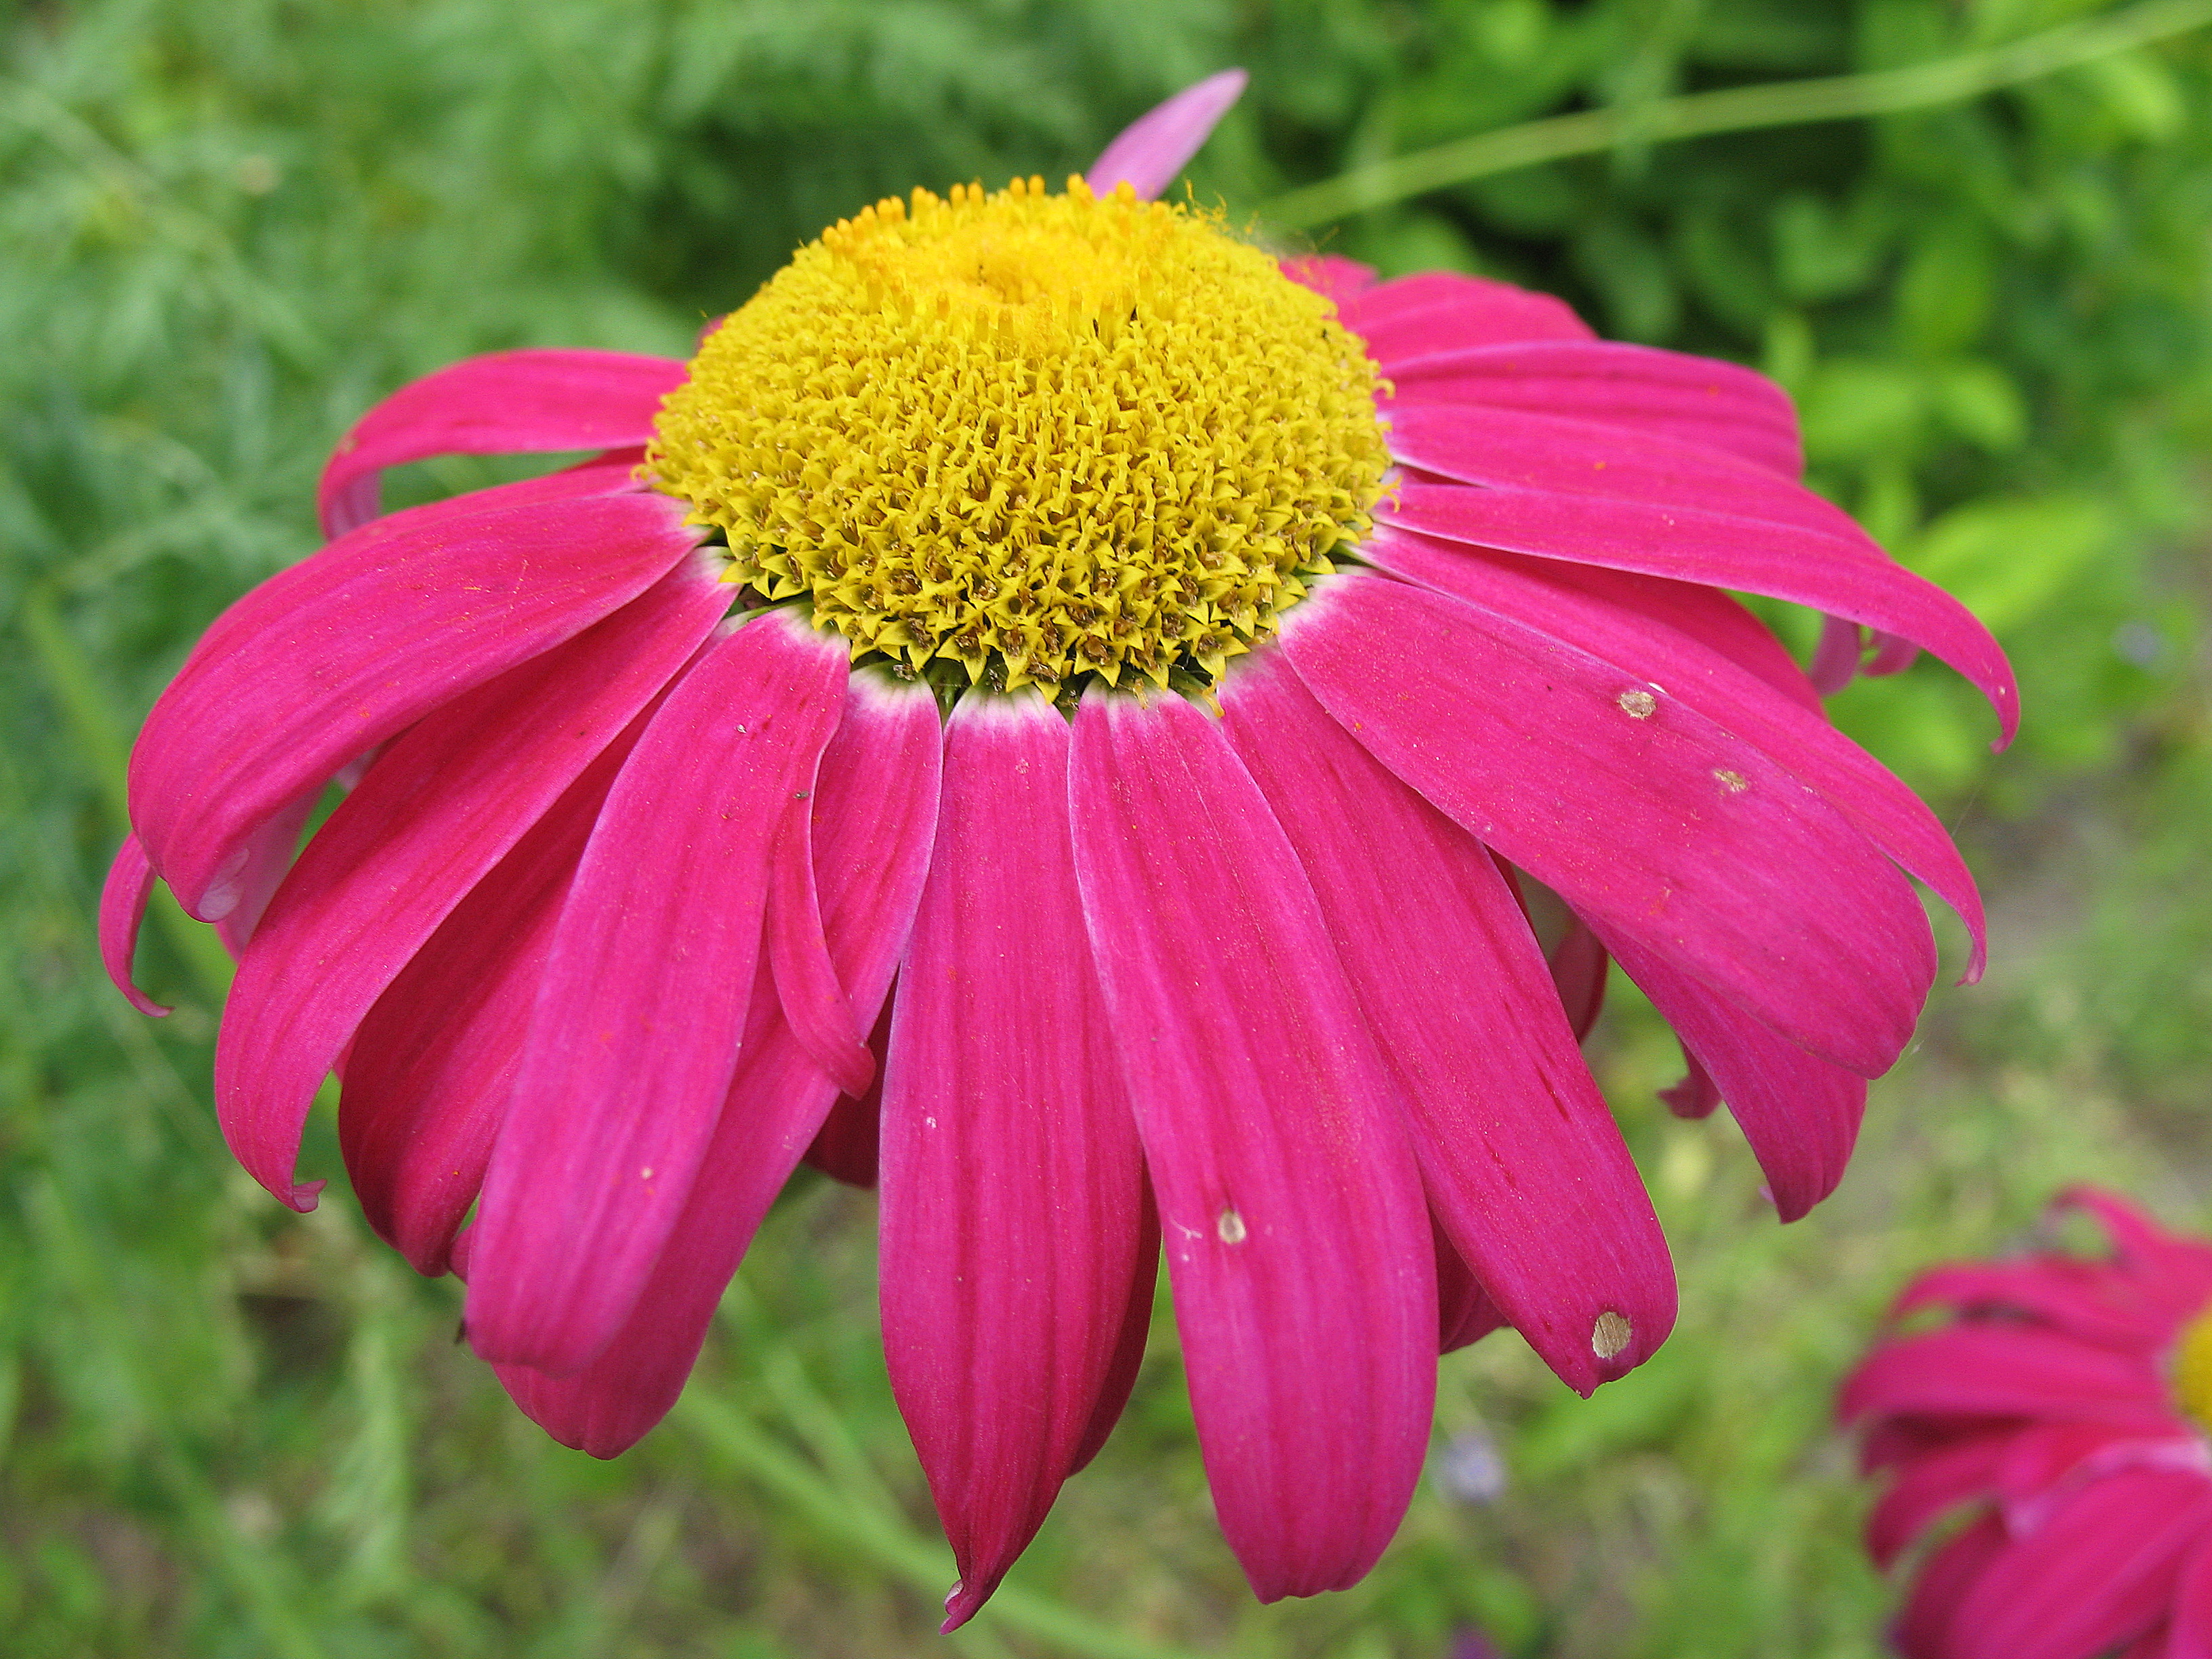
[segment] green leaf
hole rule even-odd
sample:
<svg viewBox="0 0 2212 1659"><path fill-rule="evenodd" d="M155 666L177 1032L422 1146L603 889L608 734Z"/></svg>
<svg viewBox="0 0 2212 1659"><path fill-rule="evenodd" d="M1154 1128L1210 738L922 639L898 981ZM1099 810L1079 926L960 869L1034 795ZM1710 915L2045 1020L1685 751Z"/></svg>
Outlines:
<svg viewBox="0 0 2212 1659"><path fill-rule="evenodd" d="M1955 509L1935 521L1904 556L1909 564L1960 599L2000 635L2039 614L2061 596L2081 568L2111 543L2114 527L2107 507L2087 495L2061 495L2027 501L1974 502Z"/></svg>

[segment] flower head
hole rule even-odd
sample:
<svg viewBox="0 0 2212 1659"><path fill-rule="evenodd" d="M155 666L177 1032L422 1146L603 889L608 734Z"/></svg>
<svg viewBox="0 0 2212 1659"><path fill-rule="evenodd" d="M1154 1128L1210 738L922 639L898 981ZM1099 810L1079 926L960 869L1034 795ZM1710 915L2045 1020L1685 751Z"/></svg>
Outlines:
<svg viewBox="0 0 2212 1659"><path fill-rule="evenodd" d="M1936 1529L1943 1540L1924 1556L1896 1636L1907 1659L2176 1659L2212 1652L2212 1244L2166 1233L2118 1197L2084 1188L2062 1195L2053 1208L2086 1210L2106 1225L2116 1249L2101 1260L2051 1252L2009 1261L1940 1266L1913 1281L1896 1304L1899 1316L1941 1308L1952 1316L1936 1330L1885 1340L1844 1385L1841 1417L1865 1427L1865 1464L1894 1472L1868 1524L1869 1550L1887 1566L1916 1538Z"/></svg>
<svg viewBox="0 0 2212 1659"><path fill-rule="evenodd" d="M1866 1090L1905 1043L1936 966L1915 874L1981 928L1973 885L1934 816L1825 720L1808 678L1728 589L1761 590L1832 615L1846 677L1866 629L1945 655L2012 714L2009 671L1974 621L1804 488L1787 398L1741 368L1597 340L1561 302L1469 276L1388 281L1337 258L1272 259L1203 213L1152 203L1243 82L1234 73L1186 92L1118 139L1088 179L882 202L829 230L681 362L581 351L517 351L453 365L373 409L338 446L320 495L331 544L219 617L147 720L102 932L119 983L155 875L240 955L216 1063L222 1125L246 1167L293 1205L299 1127L323 1075L342 1074L341 1142L369 1220L422 1271L466 1274L468 1334L526 1411L566 1443L612 1455L667 1410L759 1218L803 1155L880 1188L884 1328L890 1376L961 1565L954 1622L980 1604L1115 1422L1138 1367L1164 1243L1200 1441L1223 1527L1263 1597L1355 1581L1390 1538L1423 1463L1438 1351L1509 1322L1583 1391L1647 1357L1672 1325L1673 1275L1650 1205L1576 1045L1617 959L1675 1024L1692 1063L1682 1109L1730 1103L1792 1216L1838 1178ZM378 471L440 453L581 450L599 458L544 477L379 517ZM1573 918L1548 961L1522 906L1524 877L1555 891ZM301 823L332 779L351 791L295 860Z"/></svg>

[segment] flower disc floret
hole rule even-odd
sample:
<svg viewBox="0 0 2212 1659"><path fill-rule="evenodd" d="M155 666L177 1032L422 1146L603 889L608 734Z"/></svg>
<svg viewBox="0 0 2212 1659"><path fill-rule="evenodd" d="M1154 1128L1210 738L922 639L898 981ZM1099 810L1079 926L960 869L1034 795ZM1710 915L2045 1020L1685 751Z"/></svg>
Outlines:
<svg viewBox="0 0 2212 1659"><path fill-rule="evenodd" d="M885 200L826 231L707 339L659 416L647 461L654 478L727 539L729 576L773 601L805 596L817 624L919 672L933 659L961 664L969 684L1059 690L1076 677L1218 679L1226 661L1267 635L1340 544L1365 537L1389 459L1375 408L1376 368L1326 298L1284 277L1276 262L1187 206L1140 201L1127 186L1097 196L1076 178L1057 196L1036 178L988 195L979 186Z"/></svg>
<svg viewBox="0 0 2212 1659"><path fill-rule="evenodd" d="M2212 1305L2197 1312L2181 1329L2173 1348L2172 1384L2176 1406L2201 1428L2212 1431Z"/></svg>

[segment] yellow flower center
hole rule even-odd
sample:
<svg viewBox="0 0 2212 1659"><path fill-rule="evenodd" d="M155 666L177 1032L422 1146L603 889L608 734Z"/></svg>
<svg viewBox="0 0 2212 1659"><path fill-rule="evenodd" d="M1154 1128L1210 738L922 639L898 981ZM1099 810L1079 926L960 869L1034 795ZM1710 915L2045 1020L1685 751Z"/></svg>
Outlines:
<svg viewBox="0 0 2212 1659"><path fill-rule="evenodd" d="M2212 1430L2212 1307L2209 1307L2194 1316L2183 1328L2173 1350L2172 1384L2176 1403L2201 1425Z"/></svg>
<svg viewBox="0 0 2212 1659"><path fill-rule="evenodd" d="M727 539L731 579L773 600L806 596L816 623L918 673L933 659L964 666L967 684L1056 690L1083 674L1212 682L1329 568L1330 550L1367 535L1388 458L1375 409L1376 368L1326 299L1284 278L1273 260L1185 206L1139 202L1126 185L1097 198L1078 179L1054 197L1035 178L989 195L978 186L885 200L828 230L711 334L659 416L647 463L658 482Z"/></svg>

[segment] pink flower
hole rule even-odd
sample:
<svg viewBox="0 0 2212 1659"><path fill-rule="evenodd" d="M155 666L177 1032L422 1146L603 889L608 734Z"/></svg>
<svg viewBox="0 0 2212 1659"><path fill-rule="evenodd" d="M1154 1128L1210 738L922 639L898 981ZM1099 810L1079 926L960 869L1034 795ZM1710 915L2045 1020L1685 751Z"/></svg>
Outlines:
<svg viewBox="0 0 2212 1659"><path fill-rule="evenodd" d="M1865 1426L1864 1464L1895 1472L1868 1523L1869 1550L1886 1567L1917 1537L1936 1528L1942 1540L1923 1559L1895 1639L1910 1659L2204 1659L2212 1654L2212 1244L2166 1233L2120 1198L2083 1188L2062 1195L2052 1207L2087 1211L2103 1222L2117 1249L2106 1259L2046 1252L2013 1261L1942 1266L1919 1277L1897 1301L1897 1315L1943 1308L1953 1316L1936 1330L1884 1340L1844 1385L1840 1417Z"/></svg>
<svg viewBox="0 0 2212 1659"><path fill-rule="evenodd" d="M1457 274L1388 281L1334 258L1276 263L1196 211L1152 204L1243 83L1232 71L1147 115L1062 196L1034 181L879 204L829 231L682 362L584 351L517 351L462 362L398 392L342 441L320 491L331 544L222 616L150 714L131 768L134 823L104 905L104 943L118 984L155 874L240 954L216 1065L221 1121L245 1166L287 1203L309 1099L336 1068L347 1166L371 1223L424 1273L465 1272L468 1334L526 1411L564 1442L611 1456L664 1414L759 1218L803 1155L881 1188L883 1322L890 1375L961 1565L951 1622L979 1606L1116 1419L1139 1360L1164 1240L1199 1432L1221 1522L1262 1598L1346 1586L1367 1571L1402 1516L1428 1444L1436 1352L1510 1322L1579 1390L1638 1364L1670 1329L1675 1292L1654 1212L1577 1048L1613 957L1652 994L1692 1057L1684 1109L1730 1102L1791 1217L1838 1179L1866 1091L1906 1042L1936 964L1913 874L1982 933L1973 883L1930 811L1826 722L1808 678L1727 589L1757 589L1830 613L1846 678L1863 628L1953 661L2014 718L2009 669L1974 620L1801 485L1794 416L1776 387L1731 366L1600 341L1559 301ZM378 471L441 453L604 451L553 476L377 517ZM1549 963L1522 911L1518 872L1559 894L1574 917ZM295 862L298 830L330 780L359 779Z"/></svg>

